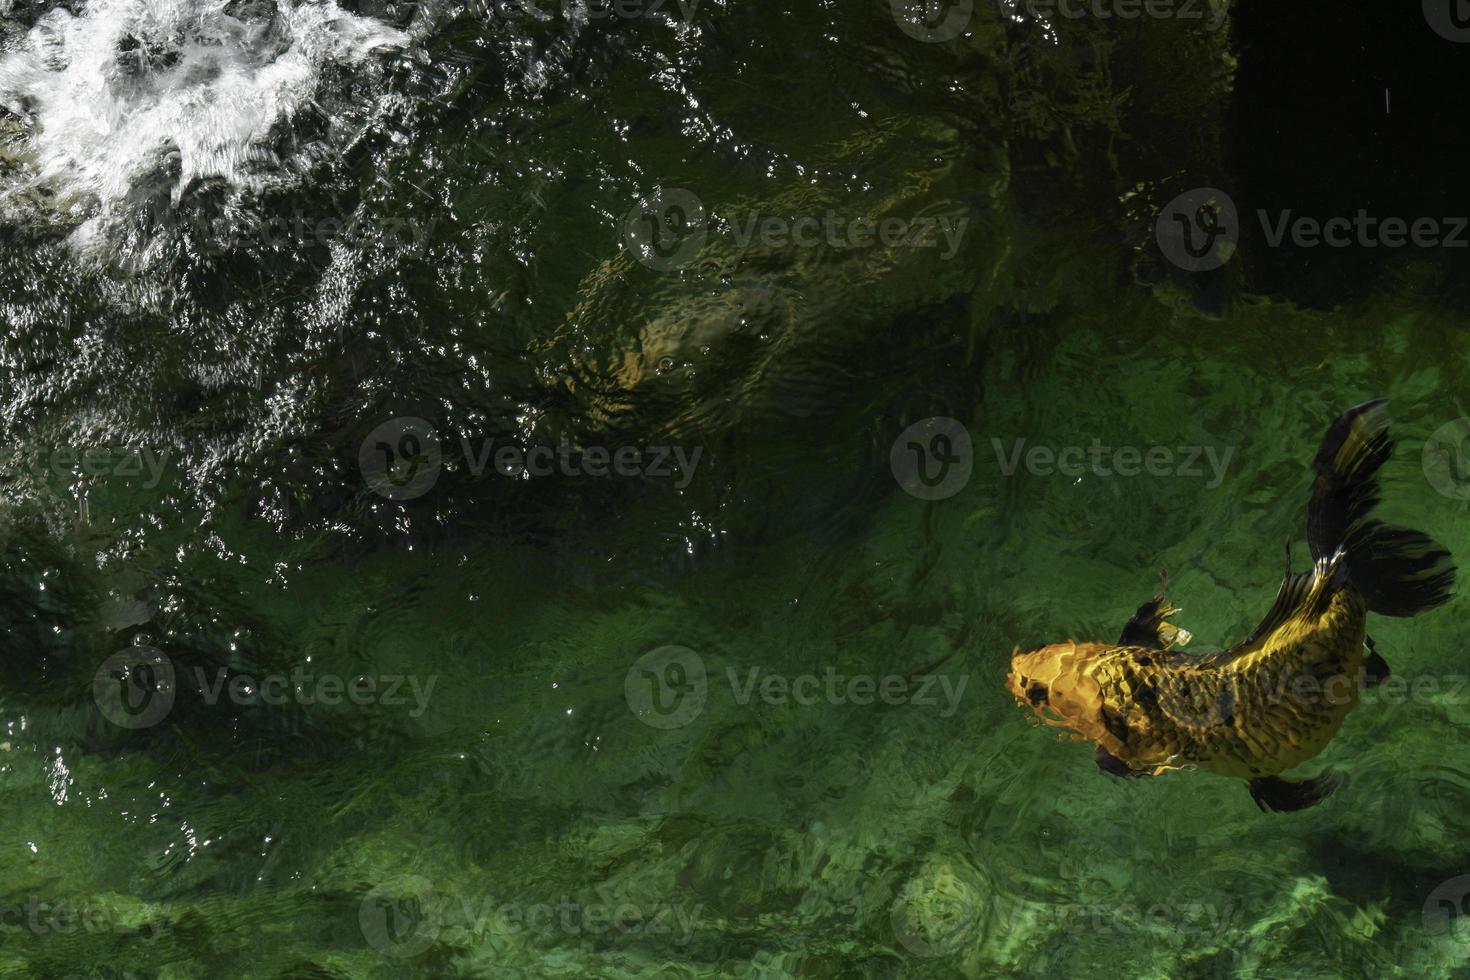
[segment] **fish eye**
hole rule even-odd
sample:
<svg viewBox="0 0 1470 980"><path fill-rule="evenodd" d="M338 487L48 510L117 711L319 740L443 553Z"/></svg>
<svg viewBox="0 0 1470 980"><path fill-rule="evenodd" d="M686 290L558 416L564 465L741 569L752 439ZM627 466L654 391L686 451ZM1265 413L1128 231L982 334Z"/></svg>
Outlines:
<svg viewBox="0 0 1470 980"><path fill-rule="evenodd" d="M1026 696L1028 700L1033 707L1038 707L1044 705L1047 701L1048 693L1046 687L1038 683L1033 682L1026 688Z"/></svg>

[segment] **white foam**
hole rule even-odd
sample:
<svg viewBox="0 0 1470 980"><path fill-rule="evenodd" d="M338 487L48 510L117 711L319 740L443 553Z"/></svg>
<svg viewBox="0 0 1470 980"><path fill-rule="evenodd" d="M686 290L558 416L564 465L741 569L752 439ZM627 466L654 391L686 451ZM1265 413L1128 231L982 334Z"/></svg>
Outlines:
<svg viewBox="0 0 1470 980"><path fill-rule="evenodd" d="M335 66L357 66L382 48L404 45L407 37L383 23L346 12L330 1L295 4L290 0L246 0L227 12L228 0L92 0L78 17L58 8L45 14L0 62L0 105L21 118L28 138L20 157L27 165L32 190L46 188L62 211L70 210L77 224L72 241L81 248L127 222L128 213L163 199L176 206L183 192L199 179L220 178L237 191L250 192L291 178L290 162L276 159L271 138L313 103L325 73Z"/></svg>

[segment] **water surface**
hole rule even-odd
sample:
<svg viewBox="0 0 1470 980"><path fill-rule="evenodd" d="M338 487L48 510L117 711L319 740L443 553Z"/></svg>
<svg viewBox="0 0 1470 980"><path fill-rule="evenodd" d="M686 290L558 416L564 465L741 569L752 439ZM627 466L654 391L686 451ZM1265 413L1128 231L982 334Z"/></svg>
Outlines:
<svg viewBox="0 0 1470 980"><path fill-rule="evenodd" d="M1051 18L980 3L958 32L878 3L665 5L637 16L503 5L94 0L61 6L10 1L0 38L0 416L8 452L0 497L1 752L4 967L15 976L1169 976L1454 976L1468 950L1456 912L1470 893L1470 700L1459 601L1416 620L1374 620L1372 635L1409 690L1358 709L1320 759L1346 780L1320 808L1263 816L1240 783L1188 771L1124 784L1098 774L1088 748L1029 725L1001 684L1014 646L1113 637L1166 570L1182 621L1206 650L1240 639L1274 596L1285 539L1303 540L1310 456L1333 415L1370 397L1390 397L1400 448L1384 479L1389 515L1470 554L1458 427L1470 357L1449 250L1317 252L1262 243L1256 208L1371 207L1346 167L1317 160L1324 196L1295 203L1291 179L1253 162L1232 94L1265 41L1245 20ZM1224 188L1243 217L1220 268L1190 271L1155 233L1173 201L1197 188ZM914 432L920 448L960 454L926 489L900 485ZM1396 29L1452 50L1416 16Z"/></svg>

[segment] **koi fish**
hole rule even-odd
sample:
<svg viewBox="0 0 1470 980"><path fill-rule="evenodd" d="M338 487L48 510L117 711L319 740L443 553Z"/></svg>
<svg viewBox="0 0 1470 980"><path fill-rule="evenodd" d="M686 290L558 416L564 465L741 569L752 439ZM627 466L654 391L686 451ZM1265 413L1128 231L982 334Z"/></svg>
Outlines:
<svg viewBox="0 0 1470 980"><path fill-rule="evenodd" d="M1127 778L1153 776L1172 770L1201 770L1247 780L1252 798L1261 810L1293 811L1318 803L1340 784L1330 769L1311 779L1287 779L1280 775L1322 753L1361 698L1361 692L1389 676L1389 667L1366 632L1368 613L1409 618L1447 602L1456 572L1447 549L1419 531L1384 524L1370 516L1379 501L1378 472L1393 452L1385 401L1376 399L1342 413L1328 429L1315 458L1306 534L1313 561L1312 569L1294 574L1288 540L1285 577L1263 621L1240 642L1218 653L1188 654L1180 649L1192 636L1168 621L1179 612L1160 591L1133 614L1116 643L1066 641L1029 652L1014 649L1006 686L1023 708L1032 709L1044 724L1072 731L1074 740L1093 742L1097 766L1106 773Z"/></svg>

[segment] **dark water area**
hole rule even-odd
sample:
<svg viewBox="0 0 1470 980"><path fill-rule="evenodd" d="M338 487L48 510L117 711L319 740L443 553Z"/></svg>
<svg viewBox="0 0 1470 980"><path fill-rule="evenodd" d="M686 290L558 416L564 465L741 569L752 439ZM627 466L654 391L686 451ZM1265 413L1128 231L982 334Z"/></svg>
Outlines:
<svg viewBox="0 0 1470 980"><path fill-rule="evenodd" d="M1470 664L1461 598L1416 618L1370 617L1368 629L1399 683L1371 689L1303 776L1331 767L1342 785L1317 807L1263 814L1239 780L1191 770L1126 781L1099 773L1091 746L1036 724L1004 687L1012 652L1068 639L1111 641L1167 569L1169 595L1201 651L1241 640L1272 603L1288 538L1303 569L1312 453L1339 411L1387 397L1398 449L1381 478L1385 516L1470 555L1470 336L1464 328L1470 201L1459 186L1470 32L1447 2L1358 11L1242 2L632 2L615 6L255 0L0 0L0 796L0 970L12 977L1470 977Z"/></svg>

